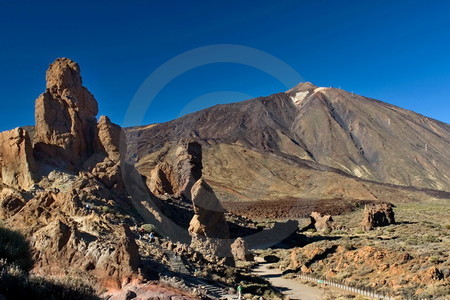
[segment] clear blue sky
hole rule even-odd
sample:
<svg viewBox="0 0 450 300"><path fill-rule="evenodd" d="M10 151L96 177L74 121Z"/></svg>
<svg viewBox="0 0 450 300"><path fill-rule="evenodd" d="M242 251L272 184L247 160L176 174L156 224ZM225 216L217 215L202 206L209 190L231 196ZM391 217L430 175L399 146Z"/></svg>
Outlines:
<svg viewBox="0 0 450 300"><path fill-rule="evenodd" d="M164 1L136 0L127 2L111 0L81 1L0 1L0 88L1 94L0 131L34 123L34 100L44 89L45 70L56 57L68 57L80 63L85 84L98 100L101 114L109 115L113 121L122 125L126 111L139 87L152 72L167 61L185 52L199 47L217 44L235 44L259 49L283 61L297 71L304 79L320 86L334 86L388 102L445 122L450 124L450 1L330 1ZM182 74L165 86L152 102L143 120L136 120L134 125L168 121L184 113L219 103L242 100L247 97L263 96L287 90L283 84L268 74L252 67L236 63L216 63L198 67Z"/></svg>

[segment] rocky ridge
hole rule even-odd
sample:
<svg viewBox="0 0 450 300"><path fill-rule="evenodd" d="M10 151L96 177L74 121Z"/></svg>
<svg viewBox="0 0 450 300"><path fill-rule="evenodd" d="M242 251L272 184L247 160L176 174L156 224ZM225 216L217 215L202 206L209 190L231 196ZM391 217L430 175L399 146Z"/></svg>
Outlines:
<svg viewBox="0 0 450 300"><path fill-rule="evenodd" d="M96 100L82 84L79 65L66 58L60 58L51 64L46 74L46 91L36 99L35 111L36 121L34 135L30 138L27 130L20 128L0 133L0 157L2 190L0 200L0 213L10 227L21 230L29 239L34 252L36 264L33 272L39 274L65 276L81 276L98 285L109 288L118 288L137 279L140 259L134 237L128 226L133 223L133 214L121 176L120 157L120 144L121 128L113 123L106 117L102 116L97 124L96 116L98 111ZM118 210L132 217L122 221L110 214L100 214Z"/></svg>

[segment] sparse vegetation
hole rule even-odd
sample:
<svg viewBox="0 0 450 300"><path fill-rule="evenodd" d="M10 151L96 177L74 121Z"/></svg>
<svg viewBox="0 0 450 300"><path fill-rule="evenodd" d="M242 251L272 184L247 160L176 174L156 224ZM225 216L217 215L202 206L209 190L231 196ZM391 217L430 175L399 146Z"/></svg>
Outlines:
<svg viewBox="0 0 450 300"><path fill-rule="evenodd" d="M405 297L419 297L429 300L432 294L435 300L440 296L449 294L448 288L450 280L450 237L448 233L449 226L438 221L450 219L450 207L447 200L436 200L432 202L398 203L395 210L397 223L386 227L381 227L368 231L361 231L362 214L361 210L347 214L332 217L337 225L343 226L345 233L335 231L330 234L307 234L309 241L306 246L296 248L295 261L292 260L292 252L287 253L280 251L272 254L279 255L283 260L277 265L285 270L296 266L298 271L300 266L306 266L311 270L312 274L346 282L347 284L372 288L376 291L386 293L396 293ZM321 255L334 245L339 246L336 254ZM396 284L395 291L391 288Z"/></svg>
<svg viewBox="0 0 450 300"><path fill-rule="evenodd" d="M102 212L107 214L109 213L113 213L115 212L114 209L109 206L101 206L100 208Z"/></svg>
<svg viewBox="0 0 450 300"><path fill-rule="evenodd" d="M152 224L144 224L141 226L141 230L142 230L147 233L155 232L156 229L154 225Z"/></svg>
<svg viewBox="0 0 450 300"><path fill-rule="evenodd" d="M93 300L100 299L96 294L92 287L78 279L74 278L48 278L37 276L29 276L28 271L32 268L33 264L30 247L28 243L20 233L8 229L0 226L0 294L4 296L8 299L30 299L55 300L59 299L80 300Z"/></svg>
<svg viewBox="0 0 450 300"><path fill-rule="evenodd" d="M29 271L33 266L31 251L28 243L19 232L13 231L3 227L0 224L0 259L2 259L8 263L13 264L25 271Z"/></svg>

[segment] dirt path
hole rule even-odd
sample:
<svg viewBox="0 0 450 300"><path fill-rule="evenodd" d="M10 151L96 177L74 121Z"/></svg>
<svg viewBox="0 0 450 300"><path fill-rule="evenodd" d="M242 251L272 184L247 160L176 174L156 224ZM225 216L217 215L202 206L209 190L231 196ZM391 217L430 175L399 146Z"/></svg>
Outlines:
<svg viewBox="0 0 450 300"><path fill-rule="evenodd" d="M312 300L319 300L323 296L324 290L317 287L312 287L301 283L297 280L291 279L287 279L282 277L282 272L277 268L270 269L266 268L271 264L261 263L256 267L252 270L254 274L265 278L270 281L272 285L285 295L291 299Z"/></svg>

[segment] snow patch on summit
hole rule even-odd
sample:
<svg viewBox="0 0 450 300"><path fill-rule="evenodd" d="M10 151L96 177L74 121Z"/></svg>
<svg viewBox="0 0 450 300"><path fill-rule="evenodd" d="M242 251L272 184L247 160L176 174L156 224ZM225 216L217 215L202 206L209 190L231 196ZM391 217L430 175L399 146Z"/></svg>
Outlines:
<svg viewBox="0 0 450 300"><path fill-rule="evenodd" d="M301 91L303 92L298 92L293 96L291 96L291 99L295 105L299 105L306 97L309 93L309 91Z"/></svg>

